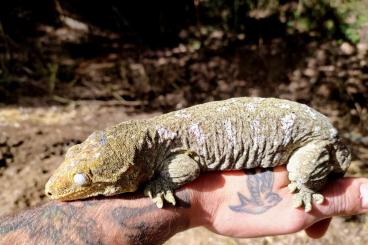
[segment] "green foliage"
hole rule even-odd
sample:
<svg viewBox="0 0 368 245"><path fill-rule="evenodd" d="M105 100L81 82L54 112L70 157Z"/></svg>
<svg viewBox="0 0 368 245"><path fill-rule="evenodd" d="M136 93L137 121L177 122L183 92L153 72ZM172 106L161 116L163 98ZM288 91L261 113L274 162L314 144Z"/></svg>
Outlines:
<svg viewBox="0 0 368 245"><path fill-rule="evenodd" d="M336 15L340 18L340 23L339 27L341 31L345 36L349 40L354 43L361 41L368 38L362 36L362 31L364 27L368 25L368 10L367 12L368 4L368 0L334 0L330 1L331 7L336 11Z"/></svg>
<svg viewBox="0 0 368 245"><path fill-rule="evenodd" d="M205 0L201 1L203 12L213 19L216 17L221 19L224 29L229 30L242 31L247 29L247 19L252 18L260 20L274 16L278 16L279 21L285 24L288 33L292 34L301 33L308 34L314 36L318 35L332 38L337 37L342 34L345 38L354 43L358 43L361 38L361 31L363 27L368 25L368 0L289 0L285 1L279 0Z"/></svg>

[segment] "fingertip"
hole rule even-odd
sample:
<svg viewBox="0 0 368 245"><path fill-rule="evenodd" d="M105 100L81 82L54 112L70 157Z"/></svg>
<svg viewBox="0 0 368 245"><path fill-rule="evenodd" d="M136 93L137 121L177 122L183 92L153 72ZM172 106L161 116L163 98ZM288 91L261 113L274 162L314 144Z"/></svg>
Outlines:
<svg viewBox="0 0 368 245"><path fill-rule="evenodd" d="M363 209L368 209L368 183L364 183L360 185L360 192L361 204Z"/></svg>
<svg viewBox="0 0 368 245"><path fill-rule="evenodd" d="M353 215L361 213L368 212L368 179L362 178L343 178L333 182L329 183L326 187L323 192L323 196L325 197L325 201L321 204L316 204L316 214L318 214L318 217L329 217L341 215Z"/></svg>

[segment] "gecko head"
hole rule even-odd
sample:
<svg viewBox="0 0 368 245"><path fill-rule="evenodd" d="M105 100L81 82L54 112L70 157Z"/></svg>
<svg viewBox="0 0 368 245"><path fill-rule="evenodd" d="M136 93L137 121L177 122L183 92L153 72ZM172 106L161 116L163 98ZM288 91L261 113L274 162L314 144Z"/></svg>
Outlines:
<svg viewBox="0 0 368 245"><path fill-rule="evenodd" d="M66 200L71 200L82 199L94 196L101 195L107 196L125 192L131 192L136 190L140 183L140 179L133 176L139 174L134 165L127 157L123 163L122 157L117 155L113 149L114 142L114 137L109 137L104 131L97 131L91 135L82 143L71 147L67 152L64 160L48 181L45 187L45 192L51 199ZM120 147L124 149L123 145L115 145ZM129 156L132 154L124 154Z"/></svg>

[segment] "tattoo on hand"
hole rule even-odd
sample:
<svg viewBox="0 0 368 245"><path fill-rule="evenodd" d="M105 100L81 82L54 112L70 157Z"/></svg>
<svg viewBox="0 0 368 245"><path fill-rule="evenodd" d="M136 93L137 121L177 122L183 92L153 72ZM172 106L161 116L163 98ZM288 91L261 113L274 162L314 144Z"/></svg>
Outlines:
<svg viewBox="0 0 368 245"><path fill-rule="evenodd" d="M186 229L189 225L189 218L181 218L175 219L167 216L179 215L172 212L168 213L164 213L166 210L158 209L155 204L150 203L145 206L137 208L138 207L117 207L112 210L111 215L114 221L121 227L124 232L126 237L130 244L161 244L171 236L177 232ZM182 191L177 197L177 206L171 208L170 206L166 209L173 211L183 208L185 209L190 207L190 200L188 193Z"/></svg>
<svg viewBox="0 0 368 245"><path fill-rule="evenodd" d="M271 208L277 205L282 199L278 194L272 191L274 180L274 174L271 168L267 169L257 170L247 170L247 186L250 196L249 198L239 192L237 192L238 197L240 202L238 205L230 205L229 207L232 211L237 212L243 212L253 214L260 214L265 212Z"/></svg>
<svg viewBox="0 0 368 245"><path fill-rule="evenodd" d="M93 205L95 201L88 201L78 205L70 203L66 205L57 203L51 203L42 207L36 208L12 217L7 217L0 221L0 236L16 232L16 234L27 234L27 240L31 241L36 244L100 244L99 238L89 231L93 230L97 230L97 225L93 217L88 217L84 211L89 205Z"/></svg>
<svg viewBox="0 0 368 245"><path fill-rule="evenodd" d="M169 207L165 210L159 209L147 199L141 197L137 195L132 195L124 201L120 202L116 205L117 197L109 199L95 199L73 202L52 202L42 206L28 210L13 216L4 217L0 218L0 244L6 243L7 239L17 239L18 244L87 244L94 245L103 244L103 239L109 236L109 234L104 234L101 226L108 226L113 228L120 228L120 233L111 233L111 239L114 239L114 234L121 237L125 241L130 244L156 244L164 241L177 232L183 230L189 226L189 218L181 216L179 209L185 209L190 207L190 198L188 192L182 191L177 196L177 206L173 208ZM111 204L111 211L109 208Z"/></svg>

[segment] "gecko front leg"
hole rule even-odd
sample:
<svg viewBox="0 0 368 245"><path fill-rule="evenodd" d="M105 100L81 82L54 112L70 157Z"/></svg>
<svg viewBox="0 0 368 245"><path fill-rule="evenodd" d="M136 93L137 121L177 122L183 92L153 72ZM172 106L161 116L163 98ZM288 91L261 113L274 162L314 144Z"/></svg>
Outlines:
<svg viewBox="0 0 368 245"><path fill-rule="evenodd" d="M311 142L306 145L296 150L290 157L287 165L287 169L289 173L289 179L291 182L288 186L290 192L296 192L293 202L293 206L296 207L304 206L306 212L312 211L312 202L314 201L318 204L322 204L324 200L323 194L316 193L326 184L327 176L333 169L333 167L330 163L330 154L326 142Z"/></svg>
<svg viewBox="0 0 368 245"><path fill-rule="evenodd" d="M173 194L173 191L184 184L190 182L198 177L200 173L200 168L197 162L191 157L187 153L176 154L172 156L167 159L161 164L162 168L158 170L158 175L152 180L148 182L143 193L147 196L156 204L158 208L162 208L165 200L173 205L177 204L176 203L175 198Z"/></svg>

